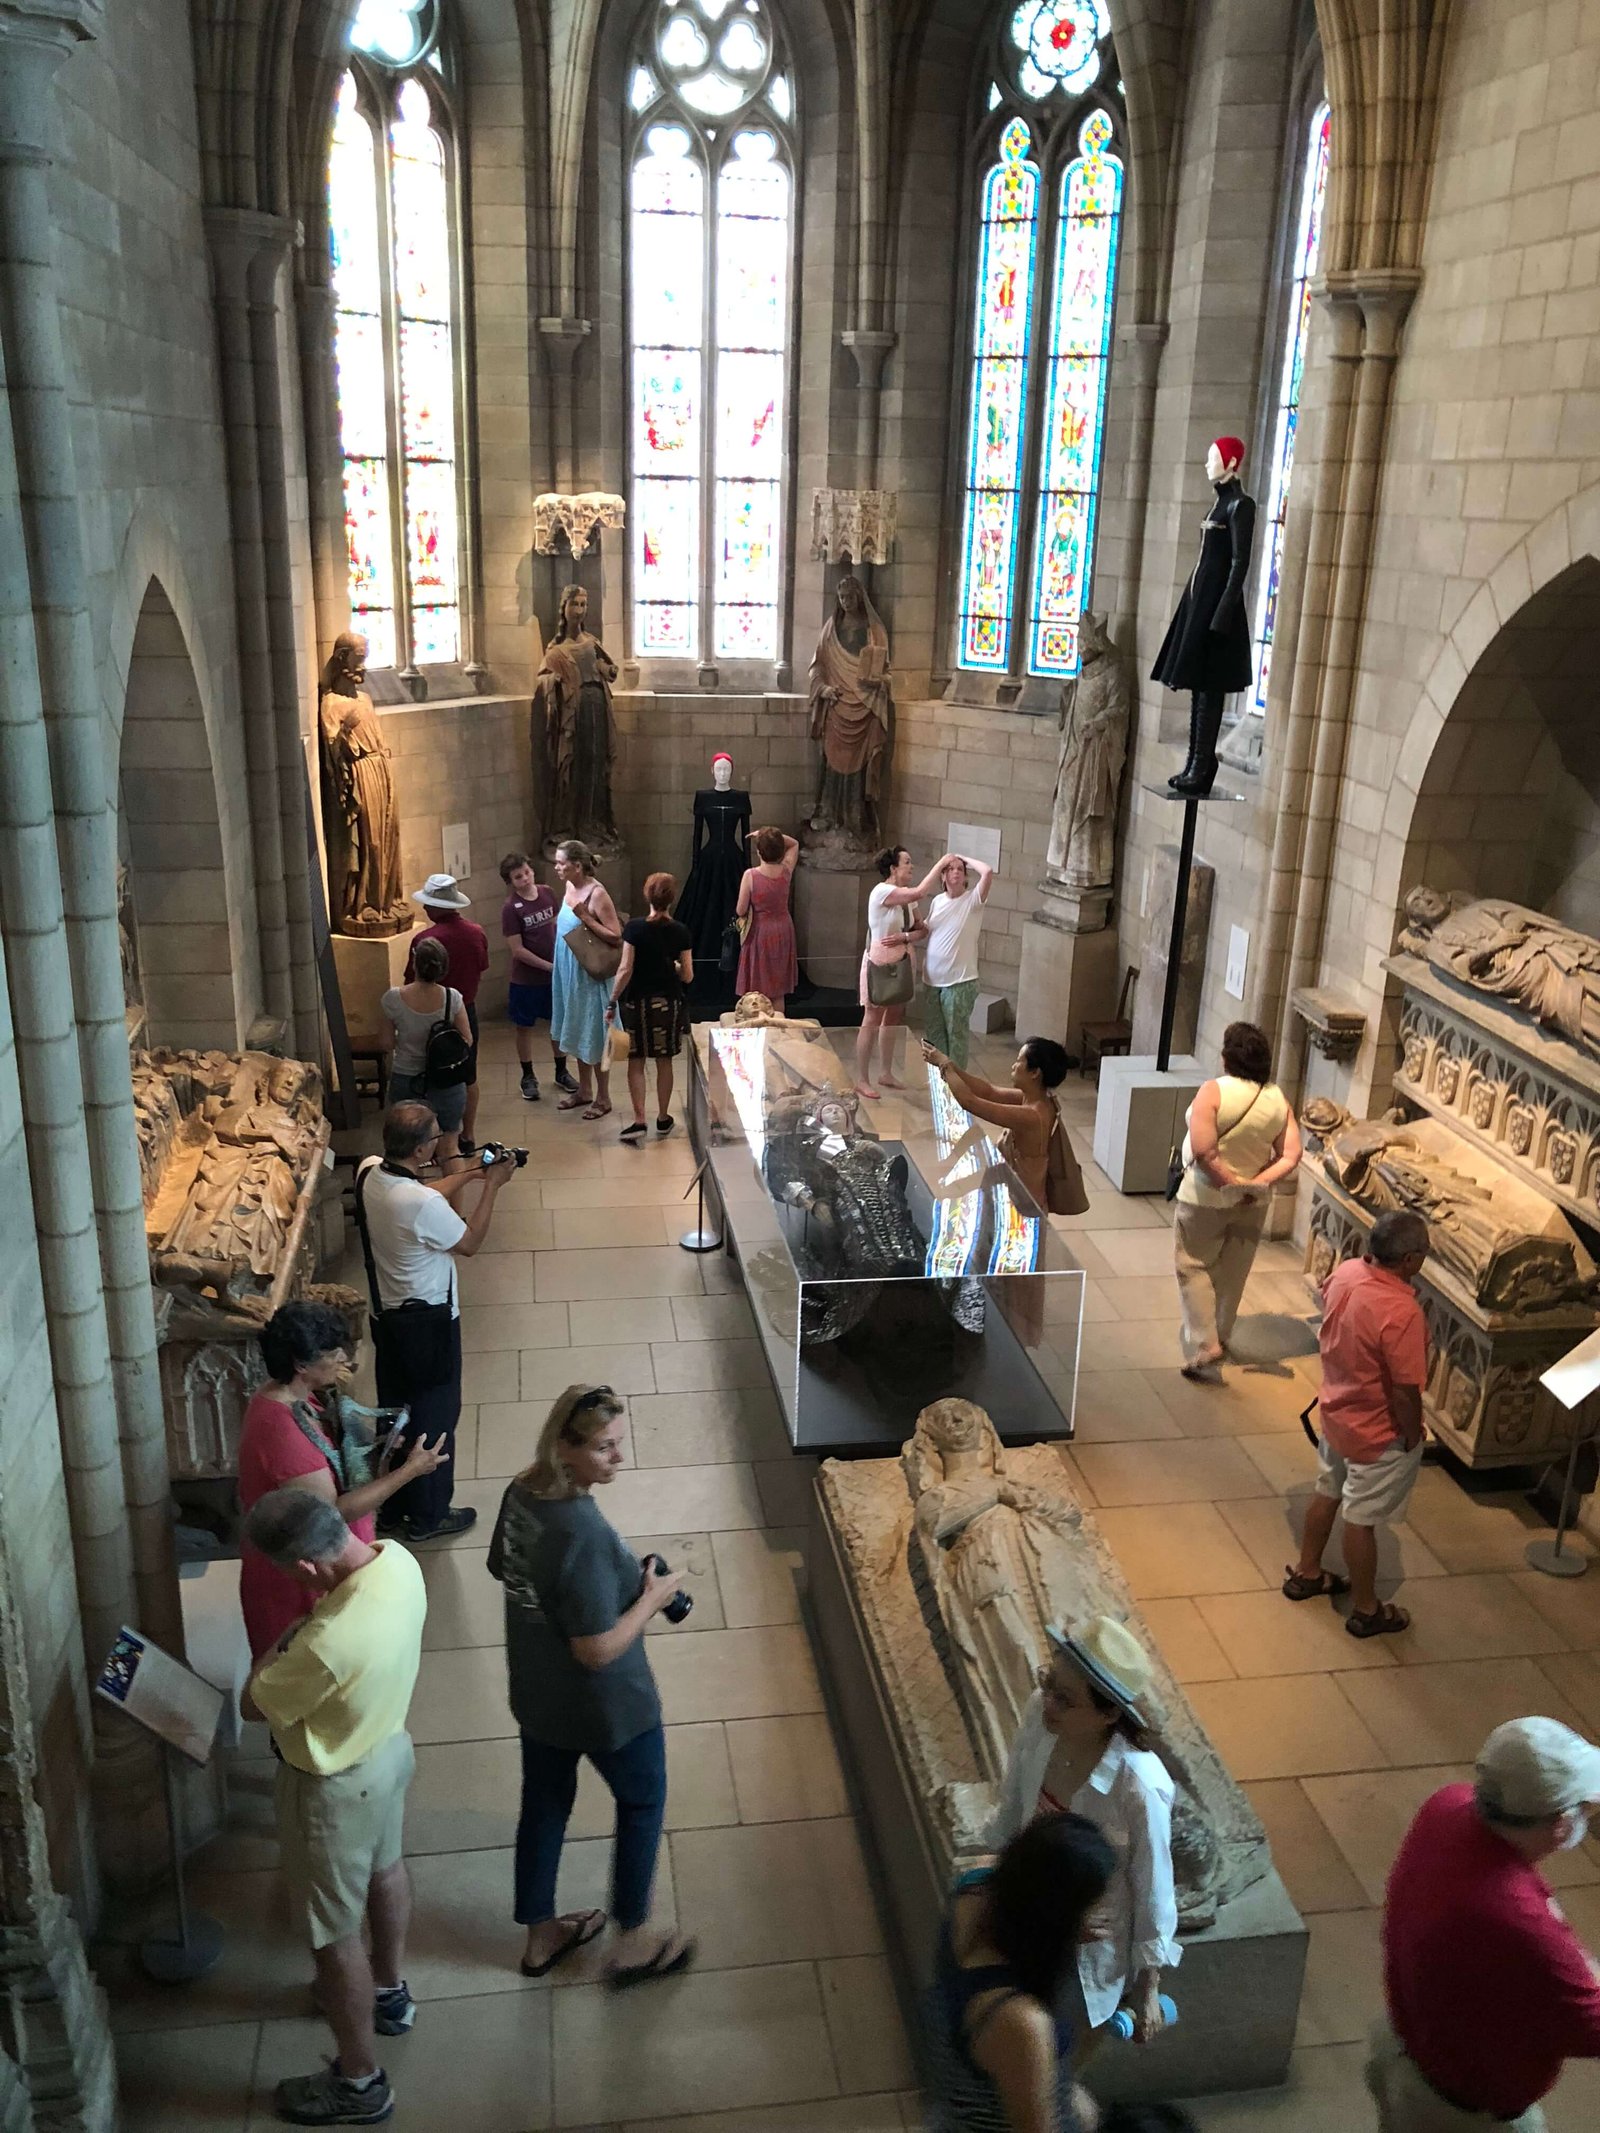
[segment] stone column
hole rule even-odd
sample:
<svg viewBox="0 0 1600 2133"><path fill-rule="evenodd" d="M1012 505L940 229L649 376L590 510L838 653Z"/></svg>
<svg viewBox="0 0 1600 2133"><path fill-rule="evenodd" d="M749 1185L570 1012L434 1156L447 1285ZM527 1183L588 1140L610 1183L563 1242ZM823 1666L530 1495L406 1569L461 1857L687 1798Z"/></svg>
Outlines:
<svg viewBox="0 0 1600 2133"><path fill-rule="evenodd" d="M1155 406L1161 356L1170 331L1165 323L1146 321L1131 324L1117 332L1119 379L1128 392L1129 442L1124 474L1121 528L1127 561L1120 590L1122 607L1111 619L1111 633L1118 643L1135 644L1150 495Z"/></svg>

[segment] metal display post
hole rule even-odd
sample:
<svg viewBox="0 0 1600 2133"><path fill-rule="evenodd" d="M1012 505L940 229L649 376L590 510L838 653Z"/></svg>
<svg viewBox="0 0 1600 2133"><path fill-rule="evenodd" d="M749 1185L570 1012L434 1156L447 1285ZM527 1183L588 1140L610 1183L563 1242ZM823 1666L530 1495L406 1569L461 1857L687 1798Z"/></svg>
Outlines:
<svg viewBox="0 0 1600 2133"><path fill-rule="evenodd" d="M1170 1066L1173 1034L1181 970L1181 959L1196 833L1199 796L1187 796L1185 800L1169 947L1156 1061L1157 1073L1166 1073Z"/></svg>
<svg viewBox="0 0 1600 2133"><path fill-rule="evenodd" d="M723 1240L720 1232L707 1227L706 1220L704 1181L710 1158L706 1156L700 1163L683 1197L687 1199L689 1190L695 1191L697 1202L696 1225L678 1239L680 1248L696 1253L705 1253L722 1249Z"/></svg>
<svg viewBox="0 0 1600 2133"><path fill-rule="evenodd" d="M170 1984L194 1982L209 1972L219 1961L225 1939L221 1925L207 1914L190 1910L185 1889L181 1806L174 1748L162 1741L162 1763L173 1872L173 1887L177 1924L177 1939L153 1936L140 1943L139 1960L147 1975L159 1983Z"/></svg>

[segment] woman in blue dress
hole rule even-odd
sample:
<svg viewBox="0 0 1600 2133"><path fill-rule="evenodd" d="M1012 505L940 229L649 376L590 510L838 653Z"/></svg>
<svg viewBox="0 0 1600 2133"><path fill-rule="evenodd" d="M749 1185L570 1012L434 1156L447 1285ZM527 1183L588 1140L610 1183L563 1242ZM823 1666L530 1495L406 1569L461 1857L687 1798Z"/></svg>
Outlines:
<svg viewBox="0 0 1600 2133"><path fill-rule="evenodd" d="M612 898L592 870L593 860L589 847L572 838L556 846L554 871L564 885L564 901L557 919L557 936L552 975L552 1039L556 1048L578 1062L578 1090L561 1098L558 1108L565 1112L582 1106L585 1119L600 1119L609 1113L609 1045L605 1013L616 959L606 975L593 976L584 968L572 946L572 937L584 928L598 942L616 947L620 959L622 929Z"/></svg>
<svg viewBox="0 0 1600 2133"><path fill-rule="evenodd" d="M1071 2074L1071 2027L1057 2011L1088 1921L1111 1879L1116 1857L1104 1835L1083 1816L1063 1814L1039 1817L1010 1840L993 1865L959 1878L942 1927L927 2004L928 2120L937 2133L1090 2133L1099 2117Z"/></svg>

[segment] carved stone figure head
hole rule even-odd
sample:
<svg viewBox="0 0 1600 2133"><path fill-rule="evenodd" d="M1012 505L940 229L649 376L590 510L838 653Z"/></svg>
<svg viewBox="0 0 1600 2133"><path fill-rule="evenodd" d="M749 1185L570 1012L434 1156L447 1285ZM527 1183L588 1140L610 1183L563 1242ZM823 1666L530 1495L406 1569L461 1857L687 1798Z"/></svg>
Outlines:
<svg viewBox="0 0 1600 2133"><path fill-rule="evenodd" d="M836 590L836 599L839 610L843 615L854 618L866 613L865 590L860 580L854 574L847 574L839 580Z"/></svg>
<svg viewBox="0 0 1600 2133"><path fill-rule="evenodd" d="M354 696L364 687L368 654L368 643L366 637L354 632L343 632L337 636L323 674L323 687L326 692Z"/></svg>
<svg viewBox="0 0 1600 2133"><path fill-rule="evenodd" d="M1405 894L1402 906L1411 931L1421 934L1429 933L1450 914L1452 906L1448 895L1425 885L1416 885Z"/></svg>
<svg viewBox="0 0 1600 2133"><path fill-rule="evenodd" d="M1081 664L1085 667L1115 651L1105 618L1091 611L1085 611L1079 622L1079 646Z"/></svg>
<svg viewBox="0 0 1600 2133"><path fill-rule="evenodd" d="M585 631L589 597L585 588L577 584L570 584L563 588L560 599L560 614L554 641L575 637Z"/></svg>
<svg viewBox="0 0 1600 2133"><path fill-rule="evenodd" d="M974 1403L957 1398L946 1398L930 1404L919 1413L912 1442L906 1450L919 1449L941 1473L954 1455L980 1453L987 1465L996 1466L1000 1455L999 1440L989 1415Z"/></svg>

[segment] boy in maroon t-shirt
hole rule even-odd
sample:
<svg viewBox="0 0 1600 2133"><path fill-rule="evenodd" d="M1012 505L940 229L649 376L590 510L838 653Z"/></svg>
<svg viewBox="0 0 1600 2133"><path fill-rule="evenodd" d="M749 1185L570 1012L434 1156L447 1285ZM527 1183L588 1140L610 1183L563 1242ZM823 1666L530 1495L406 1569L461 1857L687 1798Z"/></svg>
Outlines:
<svg viewBox="0 0 1600 2133"><path fill-rule="evenodd" d="M478 1049L478 1021L475 999L489 960L488 938L483 928L462 915L471 903L452 876L440 872L429 876L422 889L412 894L430 922L413 935L403 981L412 982L416 943L426 939L436 939L445 947L449 960L445 983L460 992L472 1034L472 1049L467 1071L465 1112L458 1143L461 1154L475 1153L473 1133L478 1105L477 1069Z"/></svg>
<svg viewBox="0 0 1600 2133"><path fill-rule="evenodd" d="M512 956L507 1008L515 1031L521 1071L520 1090L525 1100L539 1101L540 1087L532 1065L534 1031L539 1020L549 1024L552 1016L552 976L558 906L553 891L539 884L532 861L524 853L510 853L502 860L499 871L509 893L502 909L501 926ZM571 1092L577 1087L568 1070L565 1055L552 1043L555 1085Z"/></svg>

